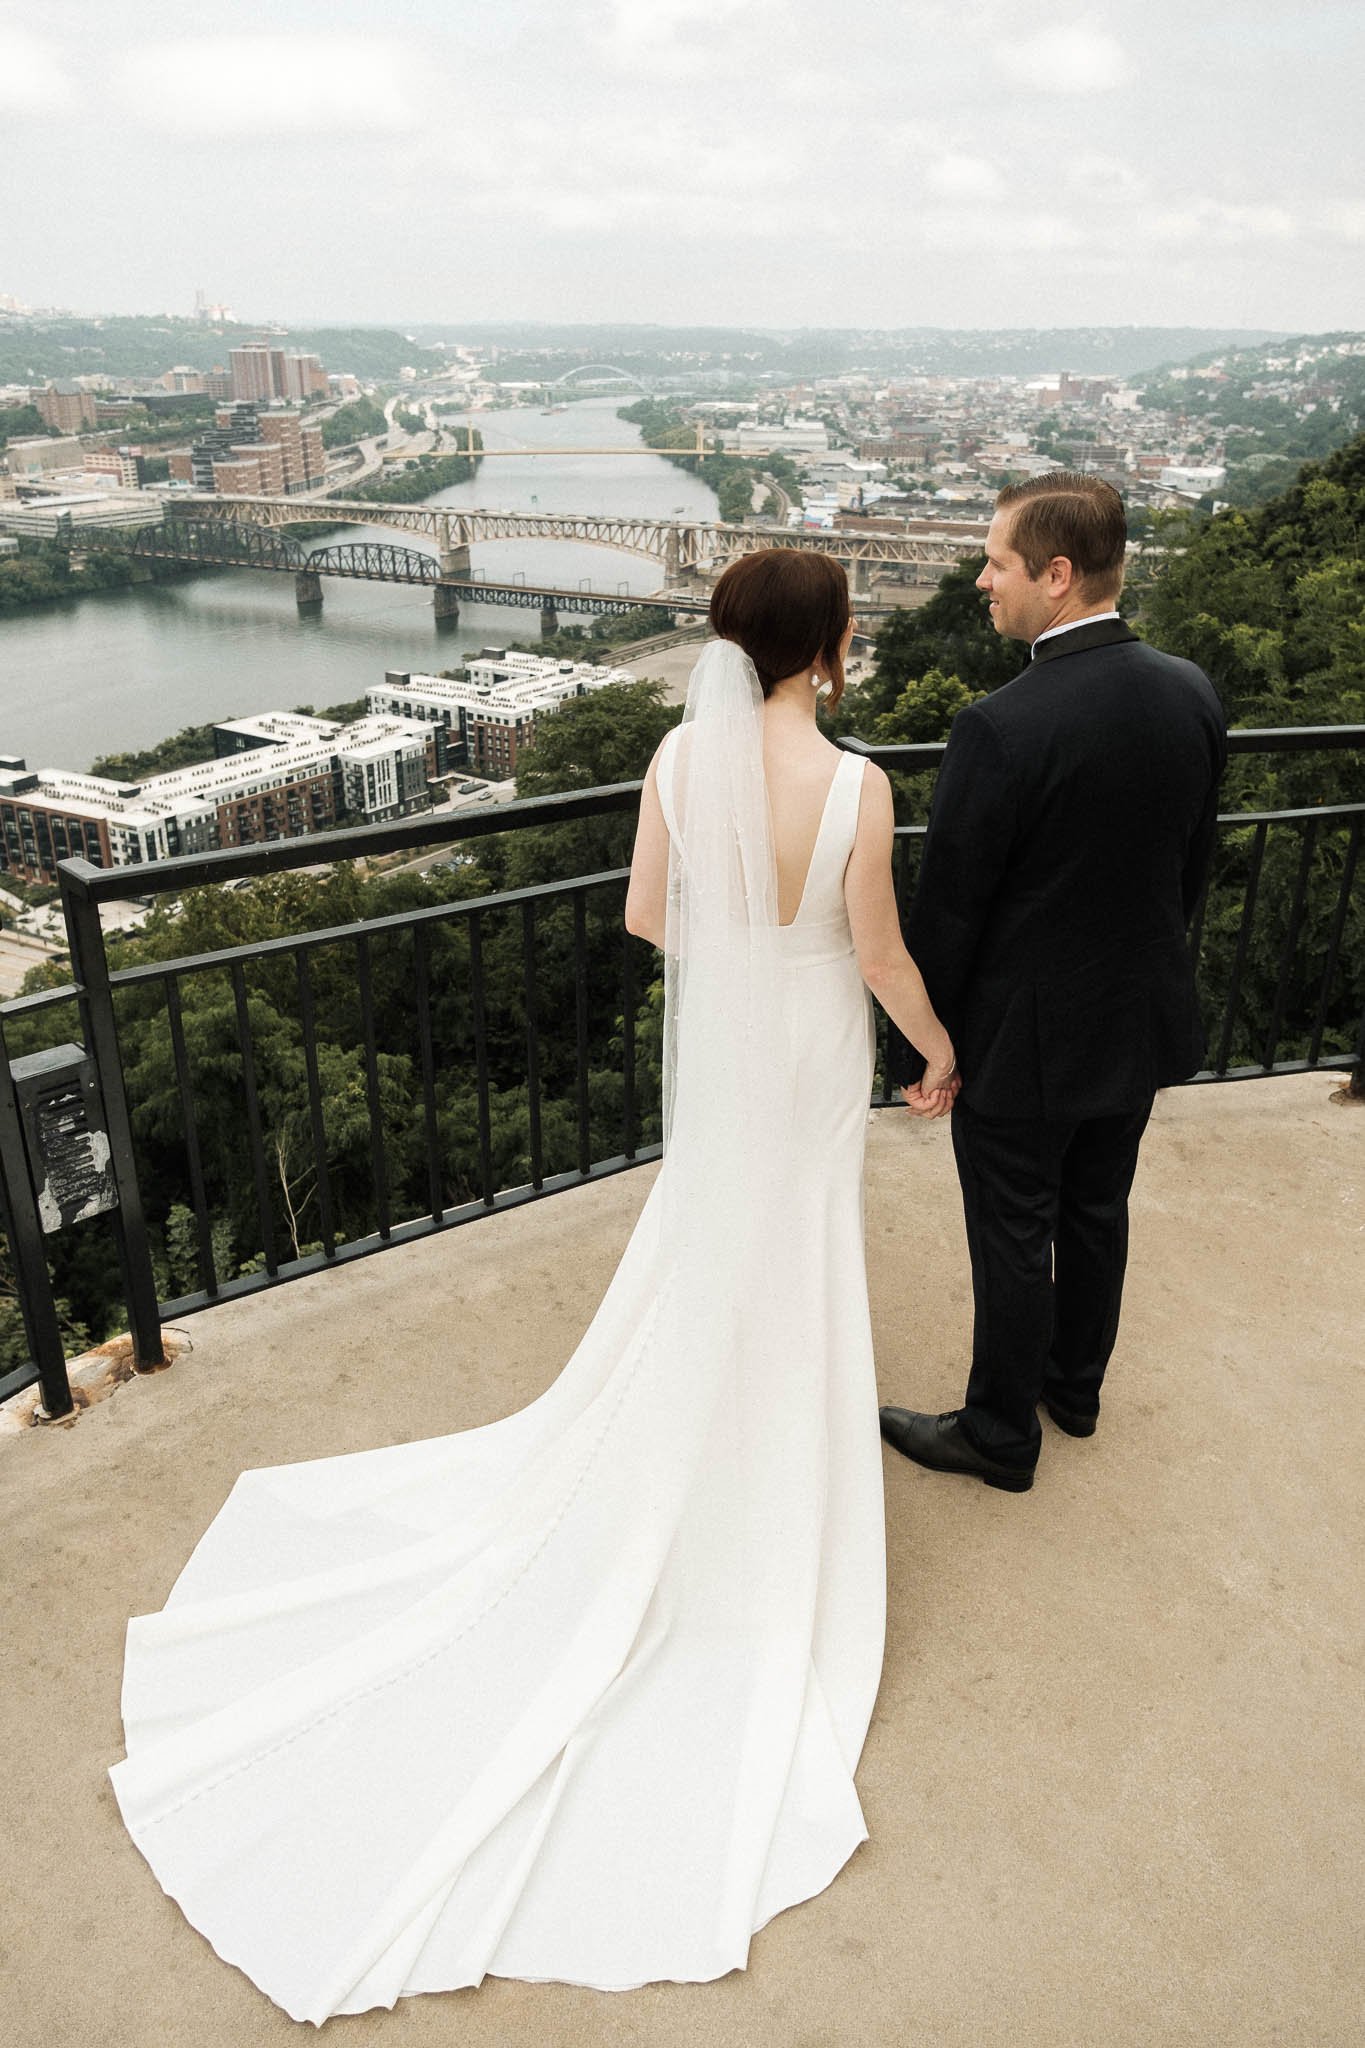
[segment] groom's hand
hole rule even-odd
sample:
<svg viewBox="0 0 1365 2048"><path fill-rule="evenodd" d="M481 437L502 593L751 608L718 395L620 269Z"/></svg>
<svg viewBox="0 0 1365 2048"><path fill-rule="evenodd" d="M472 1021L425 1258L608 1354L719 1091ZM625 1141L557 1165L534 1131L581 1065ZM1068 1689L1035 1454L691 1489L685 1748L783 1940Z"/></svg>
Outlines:
<svg viewBox="0 0 1365 2048"><path fill-rule="evenodd" d="M926 1090L920 1082L902 1088L901 1093L910 1114L921 1118L940 1118L949 1113L961 1088L961 1075L954 1073L946 1084L936 1089Z"/></svg>

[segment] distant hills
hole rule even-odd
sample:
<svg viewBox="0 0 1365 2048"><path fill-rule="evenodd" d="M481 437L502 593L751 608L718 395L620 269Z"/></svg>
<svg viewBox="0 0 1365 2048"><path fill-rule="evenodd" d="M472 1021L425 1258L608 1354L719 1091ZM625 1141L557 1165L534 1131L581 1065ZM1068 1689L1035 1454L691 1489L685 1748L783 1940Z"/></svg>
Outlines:
<svg viewBox="0 0 1365 2048"><path fill-rule="evenodd" d="M284 332L242 324L220 329L169 316L53 317L31 318L10 316L0 320L0 383L29 383L103 373L113 377L152 378L178 363L200 371L227 364L228 349L258 340L318 355L327 369L368 379L396 379L400 367L413 361L414 342L397 330L367 327L301 328Z"/></svg>
<svg viewBox="0 0 1365 2048"><path fill-rule="evenodd" d="M646 378L717 383L830 376L862 370L874 375L1036 375L1059 370L1133 378L1229 348L1247 350L1283 339L1277 331L1172 327L808 329L678 326L614 323L563 325L535 322L425 324L415 328L348 326L273 329L244 323L219 329L168 316L0 316L0 384L102 373L117 377L152 377L179 362L201 371L225 362L228 348L260 338L318 354L328 368L372 379L395 379L400 368L443 343L498 351L503 374L556 375L578 363L608 361Z"/></svg>
<svg viewBox="0 0 1365 2048"><path fill-rule="evenodd" d="M548 355L556 374L576 361L608 361L643 375L662 376L709 370L754 377L769 375L790 378L833 375L864 369L877 374L1035 375L1062 369L1132 378L1162 366L1230 347L1249 348L1279 338L1277 331L1178 327L1107 327L964 329L927 327L891 329L856 328L779 330L770 328L690 327L611 323L564 326L545 323L455 323L411 329L420 340L497 348L530 359Z"/></svg>

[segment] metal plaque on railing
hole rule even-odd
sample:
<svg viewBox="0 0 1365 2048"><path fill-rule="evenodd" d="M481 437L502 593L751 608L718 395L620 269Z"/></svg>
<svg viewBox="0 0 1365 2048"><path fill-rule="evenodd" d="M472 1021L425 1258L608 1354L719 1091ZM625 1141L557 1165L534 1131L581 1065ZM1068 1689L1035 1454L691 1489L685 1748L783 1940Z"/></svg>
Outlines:
<svg viewBox="0 0 1365 2048"><path fill-rule="evenodd" d="M86 1218L117 1208L117 1194L95 1062L80 1046L68 1044L14 1060L11 1067L40 1221L44 1233L54 1233Z"/></svg>

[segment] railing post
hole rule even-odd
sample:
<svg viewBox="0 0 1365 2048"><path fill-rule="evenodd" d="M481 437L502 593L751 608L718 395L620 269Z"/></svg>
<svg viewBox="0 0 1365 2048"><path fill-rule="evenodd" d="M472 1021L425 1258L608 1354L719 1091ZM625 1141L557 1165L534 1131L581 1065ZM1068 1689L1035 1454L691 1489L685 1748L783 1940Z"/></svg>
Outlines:
<svg viewBox="0 0 1365 2048"><path fill-rule="evenodd" d="M20 1310L33 1363L37 1370L44 1414L53 1420L71 1413L74 1405L66 1366L65 1347L53 1296L45 1246L2 1025L0 1029L0 1215L14 1261Z"/></svg>
<svg viewBox="0 0 1365 2048"><path fill-rule="evenodd" d="M149 1371L165 1364L158 1297L135 1162L104 938L98 904L88 884L101 871L82 859L60 862L58 874L74 979L78 989L86 1049L96 1061L118 1201L115 1225L135 1368Z"/></svg>

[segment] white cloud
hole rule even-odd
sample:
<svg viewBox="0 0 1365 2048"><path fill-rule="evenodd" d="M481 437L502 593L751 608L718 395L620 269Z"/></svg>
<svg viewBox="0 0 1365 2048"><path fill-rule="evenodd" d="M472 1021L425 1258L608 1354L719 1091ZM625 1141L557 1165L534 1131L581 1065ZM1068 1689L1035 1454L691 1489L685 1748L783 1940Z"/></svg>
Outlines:
<svg viewBox="0 0 1365 2048"><path fill-rule="evenodd" d="M925 174L925 183L928 190L943 197L974 201L992 199L1004 190L1004 182L997 168L984 158L963 154L948 153L929 165Z"/></svg>
<svg viewBox="0 0 1365 2048"><path fill-rule="evenodd" d="M21 30L0 27L0 108L8 112L42 114L60 111L76 98L73 86L58 57L49 46Z"/></svg>
<svg viewBox="0 0 1365 2048"><path fill-rule="evenodd" d="M1017 43L1004 37L992 50L997 68L1009 82L1036 92L1083 94L1112 90L1127 81L1131 68L1121 43L1107 32L1082 24L1046 29Z"/></svg>
<svg viewBox="0 0 1365 2048"><path fill-rule="evenodd" d="M137 48L127 58L120 90L123 103L151 125L179 133L209 137L400 131L418 117L402 73L413 69L414 55L380 39L347 35L245 34L194 39Z"/></svg>

